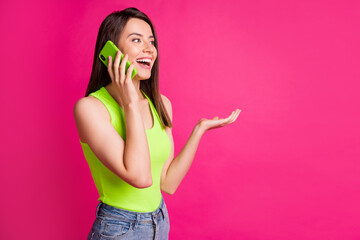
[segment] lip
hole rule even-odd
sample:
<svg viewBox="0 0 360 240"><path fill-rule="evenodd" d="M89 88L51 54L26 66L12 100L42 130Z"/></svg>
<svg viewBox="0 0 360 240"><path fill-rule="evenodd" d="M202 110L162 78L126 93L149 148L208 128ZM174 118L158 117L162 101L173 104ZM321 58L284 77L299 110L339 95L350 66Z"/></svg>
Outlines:
<svg viewBox="0 0 360 240"><path fill-rule="evenodd" d="M141 58L137 58L136 60L143 59L150 59L152 62L152 57L139 57Z"/></svg>
<svg viewBox="0 0 360 240"><path fill-rule="evenodd" d="M137 65L138 65L142 68L147 69L151 69L151 63L150 66L144 65L145 64L141 64L137 62L136 61Z"/></svg>
<svg viewBox="0 0 360 240"><path fill-rule="evenodd" d="M142 68L147 69L151 69L152 65L152 57L139 57L141 58L137 58L136 61L137 64ZM149 66L138 63L137 60L139 60L140 59L147 59L151 60L151 61Z"/></svg>

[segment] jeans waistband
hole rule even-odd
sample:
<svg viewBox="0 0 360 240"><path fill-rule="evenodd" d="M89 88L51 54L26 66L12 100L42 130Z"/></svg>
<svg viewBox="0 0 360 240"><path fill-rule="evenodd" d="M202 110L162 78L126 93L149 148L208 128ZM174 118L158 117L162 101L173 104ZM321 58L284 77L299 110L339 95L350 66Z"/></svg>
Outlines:
<svg viewBox="0 0 360 240"><path fill-rule="evenodd" d="M145 222L151 223L155 219L160 215L161 215L163 219L165 218L165 214L164 210L165 204L163 197L162 196L159 206L155 211L151 212L136 212L118 208L108 205L100 201L96 208L96 217L107 217L109 218L123 220L134 223Z"/></svg>

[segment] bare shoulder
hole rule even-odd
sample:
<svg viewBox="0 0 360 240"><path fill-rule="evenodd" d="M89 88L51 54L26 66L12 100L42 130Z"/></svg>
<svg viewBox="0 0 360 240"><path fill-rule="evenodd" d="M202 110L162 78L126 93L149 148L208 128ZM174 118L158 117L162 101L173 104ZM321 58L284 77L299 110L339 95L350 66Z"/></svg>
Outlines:
<svg viewBox="0 0 360 240"><path fill-rule="evenodd" d="M168 97L165 97L167 96L161 94L161 97L166 109L169 114L171 119L172 119L172 106L171 102Z"/></svg>
<svg viewBox="0 0 360 240"><path fill-rule="evenodd" d="M164 95L161 94L162 101L163 101L167 110L170 111L172 107L171 100L170 102L169 98Z"/></svg>
<svg viewBox="0 0 360 240"><path fill-rule="evenodd" d="M80 115L85 116L97 114L98 115L106 116L107 110L103 103L98 99L92 96L87 96L89 97L84 97L79 99L75 104L73 109L74 117L78 117Z"/></svg>
<svg viewBox="0 0 360 240"><path fill-rule="evenodd" d="M95 124L102 124L111 121L110 115L105 106L100 100L92 96L87 96L89 97L84 97L79 99L75 104L73 109L73 113L75 121L76 126L79 134L80 139L82 142L86 142L86 138L85 136L87 131Z"/></svg>

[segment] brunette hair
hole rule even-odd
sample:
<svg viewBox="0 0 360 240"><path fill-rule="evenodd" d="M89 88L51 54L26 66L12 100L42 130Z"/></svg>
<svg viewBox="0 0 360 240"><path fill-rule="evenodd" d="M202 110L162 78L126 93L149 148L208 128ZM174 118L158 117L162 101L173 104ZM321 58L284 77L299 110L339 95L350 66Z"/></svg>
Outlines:
<svg viewBox="0 0 360 240"><path fill-rule="evenodd" d="M111 79L105 65L100 60L98 56L102 48L109 39L116 45L126 24L130 18L137 18L143 20L150 25L152 31L155 39L154 45L158 52L158 54L151 71L151 77L145 81L140 81L140 88L152 101L160 118L163 127L166 126L171 128L172 124L171 120L167 112L161 97L159 87L159 55L156 31L150 19L144 13L133 7L122 10L113 12L106 17L101 24L98 33L95 48L92 71L85 95L86 98L91 93L96 91L110 83L111 83Z"/></svg>

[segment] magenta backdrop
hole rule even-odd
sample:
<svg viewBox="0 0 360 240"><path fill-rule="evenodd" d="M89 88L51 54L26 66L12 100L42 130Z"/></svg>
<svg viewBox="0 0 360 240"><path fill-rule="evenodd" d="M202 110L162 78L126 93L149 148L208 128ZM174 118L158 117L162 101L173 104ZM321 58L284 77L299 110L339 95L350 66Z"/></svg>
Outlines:
<svg viewBox="0 0 360 240"><path fill-rule="evenodd" d="M243 109L236 122L223 128L211 130L204 135L190 170L174 195L163 194L168 207L171 224L170 240L195 239L295 240L312 239L351 240L360 239L360 149L359 48L360 10L359 1L183 1L38 1L0 1L1 49L1 157L0 179L2 183L0 233L0 239L85 239L95 218L95 210L98 195L80 146L72 113L74 103L84 95L90 75L97 33L102 20L111 12L133 6L143 11L152 19L158 33L160 64L160 90L172 101L174 124L175 156L180 152L199 118L227 117L236 108Z"/></svg>

